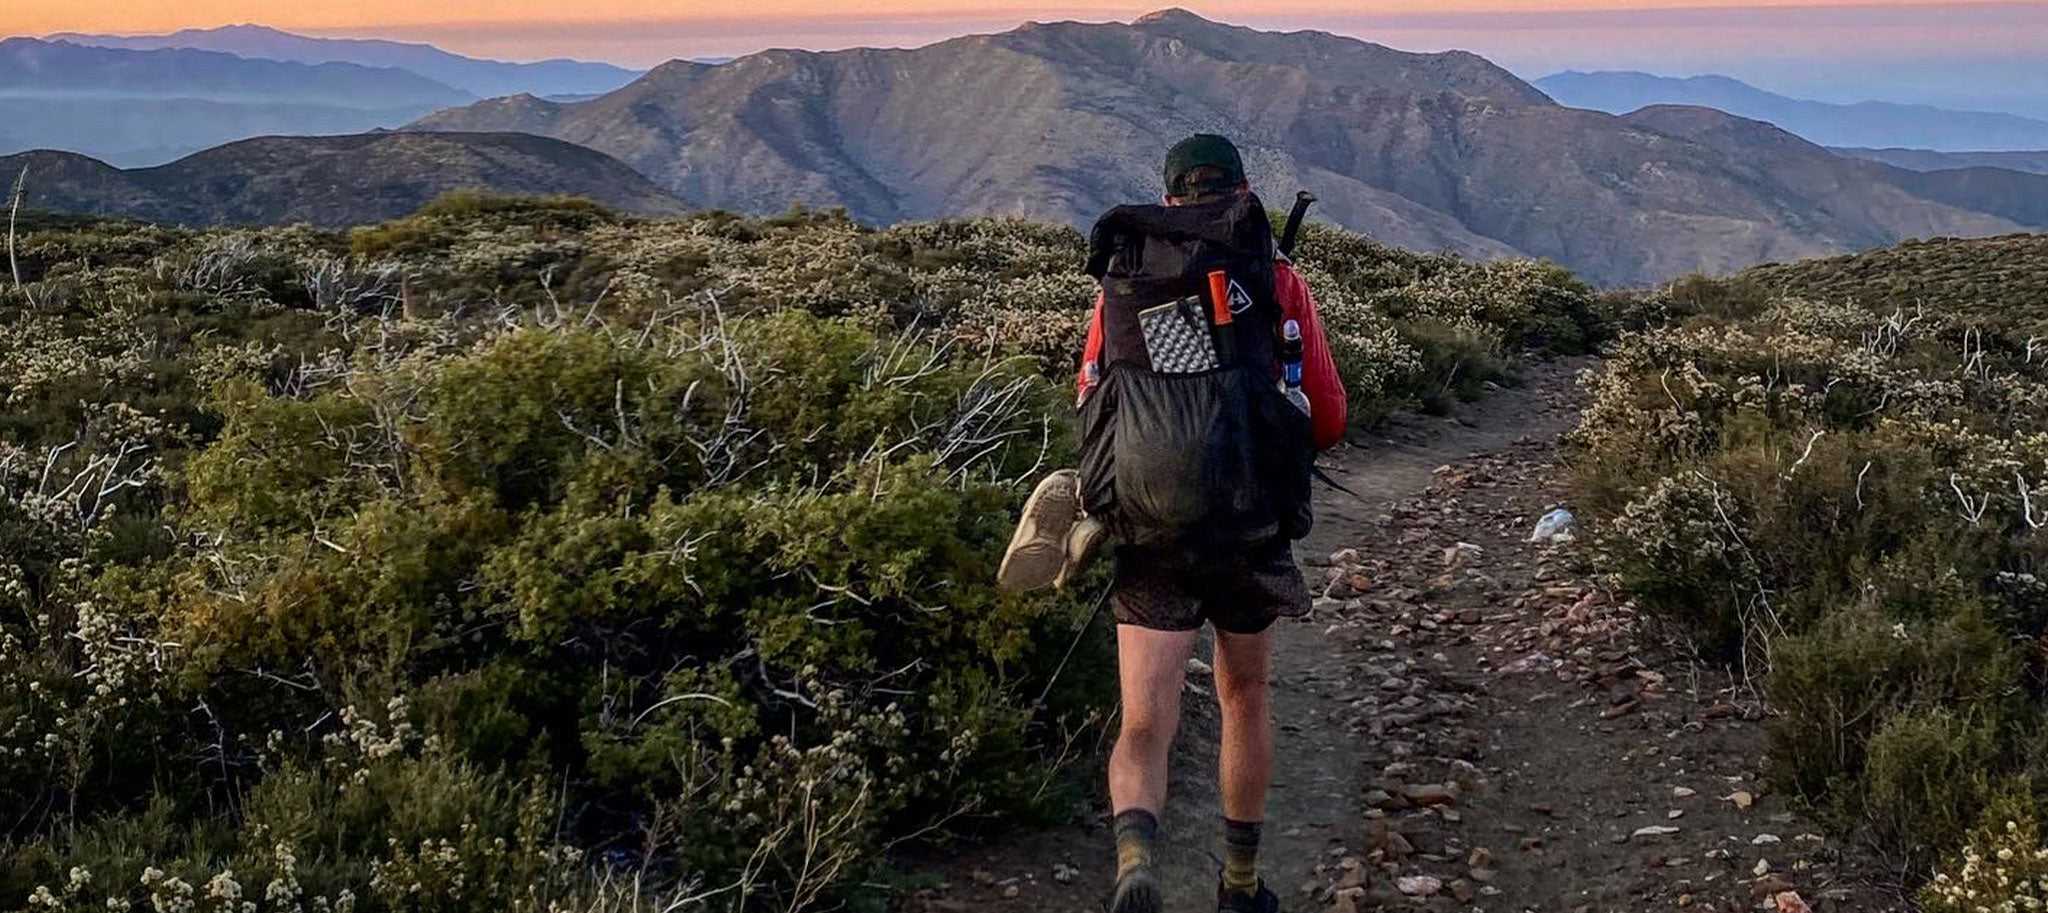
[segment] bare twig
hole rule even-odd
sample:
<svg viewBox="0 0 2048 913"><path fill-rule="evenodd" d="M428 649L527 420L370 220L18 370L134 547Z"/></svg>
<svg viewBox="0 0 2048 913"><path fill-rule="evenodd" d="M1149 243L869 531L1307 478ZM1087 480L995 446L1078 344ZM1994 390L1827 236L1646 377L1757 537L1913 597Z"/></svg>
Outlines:
<svg viewBox="0 0 2048 913"><path fill-rule="evenodd" d="M1800 466L1807 462L1812 455L1815 444L1825 432L1823 429L1813 432L1801 457L1792 464L1785 473L1784 478L1789 480Z"/></svg>
<svg viewBox="0 0 2048 913"><path fill-rule="evenodd" d="M16 254L16 228L18 213L24 196L26 176L28 172L28 165L24 164L13 189L11 200L7 237L7 248L10 269L15 287L27 298L32 307L35 303L33 297L27 290L22 282Z"/></svg>
<svg viewBox="0 0 2048 913"><path fill-rule="evenodd" d="M1963 491L1959 484L1959 476L1952 472L1949 477L1950 486L1961 502L1960 515L1974 526L1979 525L1992 497L1988 493L1980 499L1973 499Z"/></svg>
<svg viewBox="0 0 2048 913"><path fill-rule="evenodd" d="M2048 525L2048 512L2044 512L2041 516L2037 518L2032 503L2030 490L2023 476L2019 471L2015 469L2015 480L2022 501L2023 517L2030 528L2034 530L2039 530Z"/></svg>

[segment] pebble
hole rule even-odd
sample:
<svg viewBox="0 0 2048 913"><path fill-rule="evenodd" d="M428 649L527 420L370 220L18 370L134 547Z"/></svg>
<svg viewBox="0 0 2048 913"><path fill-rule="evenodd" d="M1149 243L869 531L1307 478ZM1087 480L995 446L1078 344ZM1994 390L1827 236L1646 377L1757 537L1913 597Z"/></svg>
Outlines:
<svg viewBox="0 0 2048 913"><path fill-rule="evenodd" d="M1442 784L1427 784L1407 787L1402 790L1405 797L1419 805L1426 806L1438 806L1452 804L1459 798L1459 790L1454 786Z"/></svg>
<svg viewBox="0 0 2048 913"><path fill-rule="evenodd" d="M1695 790L1681 786L1673 789L1672 797L1681 799L1693 797L1697 794Z"/></svg>
<svg viewBox="0 0 2048 913"><path fill-rule="evenodd" d="M1631 838L1657 837L1673 835L1680 832L1681 828L1674 826L1651 825L1639 828L1631 834Z"/></svg>
<svg viewBox="0 0 2048 913"><path fill-rule="evenodd" d="M1403 894L1414 897L1427 897L1436 895L1442 891L1443 883L1439 878L1428 875L1413 875L1396 878L1395 887Z"/></svg>

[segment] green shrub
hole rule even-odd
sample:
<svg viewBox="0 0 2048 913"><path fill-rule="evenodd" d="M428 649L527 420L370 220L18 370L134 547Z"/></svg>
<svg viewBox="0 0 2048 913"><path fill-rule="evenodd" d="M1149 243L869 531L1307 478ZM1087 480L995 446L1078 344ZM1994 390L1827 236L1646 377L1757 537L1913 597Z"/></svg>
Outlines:
<svg viewBox="0 0 2048 913"><path fill-rule="evenodd" d="M2048 415L2031 404L2048 396L2048 375L2010 325L1982 327L1943 313L1791 297L1804 266L1764 268L1733 280L1688 279L1616 311L1619 323L1641 327L1621 338L1571 439L1572 484L1602 562L1645 609L1685 624L1710 656L1764 672L1773 709L1770 769L1780 786L1825 810L1839 827L1904 859L1927 862L1960 846L1963 825L2011 783L2038 783L2048 677L2042 568L2048 503L2036 496L2048 474Z"/></svg>
<svg viewBox="0 0 2048 913"><path fill-rule="evenodd" d="M1060 764L1100 721L1114 687L1112 641L1073 595L1001 596L992 577L1025 486L1072 457L1069 392L1094 283L1079 272L1083 238L1069 228L991 217L870 229L837 212L798 210L767 220L710 212L658 223L625 219L580 201L452 195L403 220L360 230L193 230L93 221L42 222L21 244L28 289L0 299L0 817L0 894L51 909L360 910L650 910L696 894L735 910L825 909L872 900L875 869L899 843L1060 817L1073 807ZM1309 238L1328 270L1309 269L1361 414L1478 391L1527 349L1575 347L1594 331L1583 286L1540 264L1479 265L1400 252L1320 228Z"/></svg>

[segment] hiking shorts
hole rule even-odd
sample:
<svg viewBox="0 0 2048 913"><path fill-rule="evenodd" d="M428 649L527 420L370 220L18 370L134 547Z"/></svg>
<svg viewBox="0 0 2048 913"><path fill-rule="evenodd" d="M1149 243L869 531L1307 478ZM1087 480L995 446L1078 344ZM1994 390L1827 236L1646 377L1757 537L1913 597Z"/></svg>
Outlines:
<svg viewBox="0 0 2048 913"><path fill-rule="evenodd" d="M1190 631L1207 622L1226 634L1261 634L1279 618L1308 614L1311 598L1288 541L1281 539L1222 556L1146 550L1127 547L1117 548L1112 607L1115 622L1159 631Z"/></svg>

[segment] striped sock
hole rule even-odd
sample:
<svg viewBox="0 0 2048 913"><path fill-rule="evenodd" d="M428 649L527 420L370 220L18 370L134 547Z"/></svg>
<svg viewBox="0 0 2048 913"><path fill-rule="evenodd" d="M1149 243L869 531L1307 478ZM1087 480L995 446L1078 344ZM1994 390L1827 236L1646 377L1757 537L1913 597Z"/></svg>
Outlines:
<svg viewBox="0 0 2048 913"><path fill-rule="evenodd" d="M1237 821L1225 818L1225 858L1222 881L1226 891L1245 896L1256 893L1259 883L1256 862L1261 834L1261 823Z"/></svg>
<svg viewBox="0 0 2048 913"><path fill-rule="evenodd" d="M1115 814L1113 828L1117 852L1117 877L1119 881L1133 869L1152 866L1153 848L1158 838L1159 826L1156 816L1151 812L1140 809L1133 809Z"/></svg>

